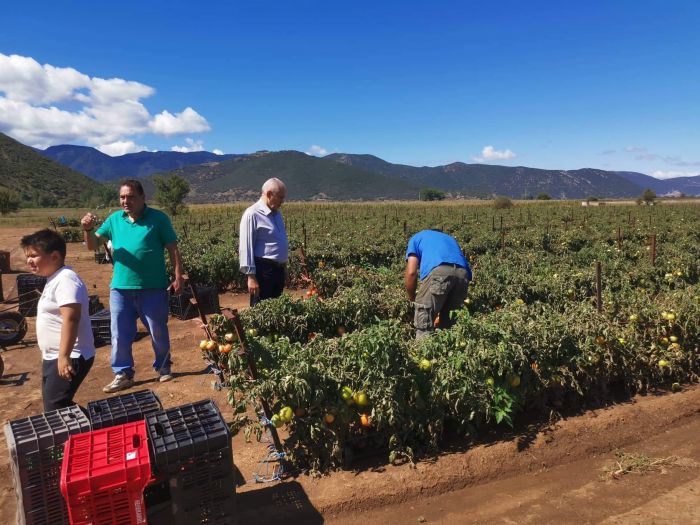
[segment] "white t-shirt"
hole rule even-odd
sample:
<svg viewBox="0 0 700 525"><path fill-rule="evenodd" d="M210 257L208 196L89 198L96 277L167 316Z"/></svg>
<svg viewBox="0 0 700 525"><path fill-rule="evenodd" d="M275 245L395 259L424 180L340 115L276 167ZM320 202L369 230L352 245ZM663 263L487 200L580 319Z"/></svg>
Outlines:
<svg viewBox="0 0 700 525"><path fill-rule="evenodd" d="M61 329L63 322L60 311L60 307L70 304L81 304L81 315L76 342L70 356L72 358L82 357L87 360L95 356L94 340L89 315L89 300L87 288L77 274L69 267L63 266L48 278L42 294L38 302L36 327L38 344L44 360L50 360L57 359L60 346Z"/></svg>

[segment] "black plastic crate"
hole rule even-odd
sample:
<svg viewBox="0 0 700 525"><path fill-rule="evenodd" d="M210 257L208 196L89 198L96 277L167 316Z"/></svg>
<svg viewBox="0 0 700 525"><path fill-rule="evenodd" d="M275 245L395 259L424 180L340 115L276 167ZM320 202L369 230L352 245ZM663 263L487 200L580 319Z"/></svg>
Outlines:
<svg viewBox="0 0 700 525"><path fill-rule="evenodd" d="M8 422L4 427L10 458L10 463L17 499L17 523L21 525L65 525L69 523L67 509L59 488L61 465L63 457L63 445L70 435L91 431L90 422L79 406L72 406L42 414Z"/></svg>
<svg viewBox="0 0 700 525"><path fill-rule="evenodd" d="M176 470L186 461L213 451L231 448L231 437L229 429L215 403L211 400L204 400L198 402L184 405L149 415L146 419L150 445L153 453L153 463L158 470L165 472Z"/></svg>
<svg viewBox="0 0 700 525"><path fill-rule="evenodd" d="M95 262L98 264L106 264L110 261L106 253L104 252L95 251L94 254Z"/></svg>
<svg viewBox="0 0 700 525"><path fill-rule="evenodd" d="M193 297L190 289L184 289L180 295L171 295L169 300L170 314L181 320L185 320L194 318L198 316L197 310L195 306L191 301ZM220 313L219 297L217 288L213 286L197 286L195 289L199 302L199 307L203 314L209 314Z"/></svg>
<svg viewBox="0 0 700 525"><path fill-rule="evenodd" d="M232 522L235 511L235 483L230 432L215 403L209 400L190 404L149 415L146 419L152 456L152 464L158 479L166 480L169 487L172 522L176 524L226 524Z"/></svg>
<svg viewBox="0 0 700 525"><path fill-rule="evenodd" d="M46 277L39 276L32 274L19 274L16 279L19 302L19 312L26 317L35 317L37 314L37 305L42 292L46 283Z"/></svg>
<svg viewBox="0 0 700 525"><path fill-rule="evenodd" d="M143 420L149 415L162 410L162 403L156 394L150 390L141 390L105 399L89 402L87 406L88 415L93 430L98 430L104 428L136 421Z"/></svg>
<svg viewBox="0 0 700 525"><path fill-rule="evenodd" d="M108 343L111 341L111 320L110 311L107 309L103 309L90 316L90 320L95 344Z"/></svg>
<svg viewBox="0 0 700 525"><path fill-rule="evenodd" d="M105 310L104 305L100 301L98 295L89 295L89 315L91 316L100 311Z"/></svg>

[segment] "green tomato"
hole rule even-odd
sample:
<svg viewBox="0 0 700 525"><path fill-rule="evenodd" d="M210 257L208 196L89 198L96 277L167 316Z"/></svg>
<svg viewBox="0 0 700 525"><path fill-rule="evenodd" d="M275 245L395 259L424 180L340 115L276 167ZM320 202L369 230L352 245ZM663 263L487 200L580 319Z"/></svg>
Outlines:
<svg viewBox="0 0 700 525"><path fill-rule="evenodd" d="M279 416L283 423L290 423L294 416L294 412L290 406L284 406L279 412Z"/></svg>
<svg viewBox="0 0 700 525"><path fill-rule="evenodd" d="M421 371L428 372L430 371L432 367L432 363L427 359L424 358L420 360L419 364L419 368Z"/></svg>
<svg viewBox="0 0 700 525"><path fill-rule="evenodd" d="M486 380L486 382L487 386L492 387L494 386L495 382L494 378L492 377L488 377Z"/></svg>
<svg viewBox="0 0 700 525"><path fill-rule="evenodd" d="M341 396L344 401L349 405L352 405L354 402L352 388L346 386L342 388L341 392Z"/></svg>
<svg viewBox="0 0 700 525"><path fill-rule="evenodd" d="M358 392L353 396L355 402L358 406L363 407L369 405L369 399L366 393L361 391L362 392Z"/></svg>
<svg viewBox="0 0 700 525"><path fill-rule="evenodd" d="M272 424L275 428L280 428L284 423L281 418L278 414L273 414L270 420Z"/></svg>

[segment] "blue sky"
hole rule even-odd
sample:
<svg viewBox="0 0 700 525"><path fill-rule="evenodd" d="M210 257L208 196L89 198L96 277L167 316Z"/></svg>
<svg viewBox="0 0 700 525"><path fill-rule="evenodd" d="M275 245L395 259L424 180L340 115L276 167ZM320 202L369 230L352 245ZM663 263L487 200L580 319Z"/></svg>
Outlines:
<svg viewBox="0 0 700 525"><path fill-rule="evenodd" d="M568 169L587 167L636 171L661 176L700 174L699 120L700 114L700 3L690 1L494 2L375 2L342 2L120 2L104 8L99 2L24 2L3 6L0 40L0 130L36 147L69 142L94 146L112 154L147 149L215 150L228 153L289 149L321 154L328 152L371 153L389 161L415 165L435 165L458 161Z"/></svg>

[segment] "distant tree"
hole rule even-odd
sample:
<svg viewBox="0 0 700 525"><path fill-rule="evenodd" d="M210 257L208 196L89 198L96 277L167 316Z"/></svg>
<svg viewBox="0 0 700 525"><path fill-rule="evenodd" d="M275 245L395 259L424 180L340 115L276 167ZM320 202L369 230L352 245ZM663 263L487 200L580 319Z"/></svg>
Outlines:
<svg viewBox="0 0 700 525"><path fill-rule="evenodd" d="M119 193L115 186L104 184L95 188L91 188L84 191L81 195L81 201L90 207L106 207L118 205L119 201Z"/></svg>
<svg viewBox="0 0 700 525"><path fill-rule="evenodd" d="M420 190L420 197L419 197L421 201L431 201L444 200L446 195L443 191L437 189L429 188L424 188Z"/></svg>
<svg viewBox="0 0 700 525"><path fill-rule="evenodd" d="M649 204L653 203L657 196L656 192L654 190L650 189L646 189L643 193L641 197L643 201L647 204Z"/></svg>
<svg viewBox="0 0 700 525"><path fill-rule="evenodd" d="M509 197L505 196L499 196L494 199L494 207L497 209L507 209L512 207L513 206L513 202L512 201Z"/></svg>
<svg viewBox="0 0 700 525"><path fill-rule="evenodd" d="M548 194L543 192L543 193L538 194L537 199L538 200L551 200L551 196Z"/></svg>
<svg viewBox="0 0 700 525"><path fill-rule="evenodd" d="M600 200L599 197L595 196L589 196L586 200L589 202L596 202Z"/></svg>
<svg viewBox="0 0 700 525"><path fill-rule="evenodd" d="M155 198L156 202L164 208L167 213L173 216L177 214L185 209L184 200L187 195L190 191L190 187L187 181L180 176L174 175L167 178L158 176L154 177L154 183L156 187Z"/></svg>
<svg viewBox="0 0 700 525"><path fill-rule="evenodd" d="M20 198L18 194L8 189L0 188L0 214L5 215L14 212L18 211L20 207Z"/></svg>
<svg viewBox="0 0 700 525"><path fill-rule="evenodd" d="M40 194L37 199L36 202L39 207L54 207L58 206L58 201L56 197L50 194Z"/></svg>

